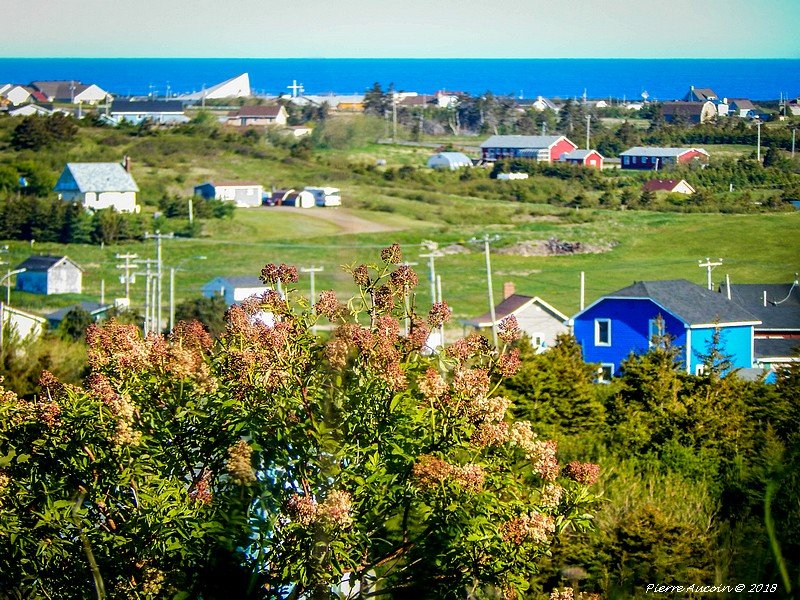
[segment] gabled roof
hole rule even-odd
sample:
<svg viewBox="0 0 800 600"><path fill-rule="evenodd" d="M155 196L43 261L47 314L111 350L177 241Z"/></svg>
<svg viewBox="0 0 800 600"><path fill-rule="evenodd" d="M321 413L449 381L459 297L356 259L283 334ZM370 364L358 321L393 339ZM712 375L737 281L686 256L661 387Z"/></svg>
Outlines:
<svg viewBox="0 0 800 600"><path fill-rule="evenodd" d="M440 157L447 160L452 163L461 163L472 164L471 159L463 153L459 152L440 152L431 156L430 158L436 157Z"/></svg>
<svg viewBox="0 0 800 600"><path fill-rule="evenodd" d="M800 286L793 284L732 284L730 288L731 294L731 302L752 314L763 323L757 329L762 330L795 331L800 332ZM727 287L723 283L720 287L720 295L727 299ZM765 291L767 299L766 306L764 306L764 295Z"/></svg>
<svg viewBox="0 0 800 600"><path fill-rule="evenodd" d="M398 102L398 106L425 106L435 100L434 96L430 96L425 94L421 94L416 96L407 96Z"/></svg>
<svg viewBox="0 0 800 600"><path fill-rule="evenodd" d="M706 105L706 102L693 102L677 101L675 102L664 102L662 105L662 114L666 116L673 116L694 117L701 116Z"/></svg>
<svg viewBox="0 0 800 600"><path fill-rule="evenodd" d="M481 148L505 148L544 149L549 148L562 139L567 139L563 136L533 136L511 135L494 135L489 138L480 145Z"/></svg>
<svg viewBox="0 0 800 600"><path fill-rule="evenodd" d="M59 309L46 315L46 319L52 323L60 323L70 311L77 309L82 309L94 317L102 314L113 308L113 305L109 304L102 304L98 302L88 301L84 301L73 305Z"/></svg>
<svg viewBox="0 0 800 600"><path fill-rule="evenodd" d="M756 325L760 323L757 317L738 305L728 301L720 294L712 291L683 279L676 280L640 281L600 298L573 318L580 316L604 300L617 299L651 300L690 327L695 326L704 326L740 324Z"/></svg>
<svg viewBox="0 0 800 600"><path fill-rule="evenodd" d="M639 156L662 157L674 157L676 158L688 152L696 151L708 156L708 153L704 150L700 148L688 148L666 147L633 147L619 154L619 156Z"/></svg>
<svg viewBox="0 0 800 600"><path fill-rule="evenodd" d="M92 192L138 192L139 189L131 175L124 168L120 163L68 163L65 168L54 188L55 192L67 191Z"/></svg>
<svg viewBox="0 0 800 600"><path fill-rule="evenodd" d="M713 90L709 88L699 88L692 86L689 92L686 97L690 99L694 99L702 101L719 98Z"/></svg>
<svg viewBox="0 0 800 600"><path fill-rule="evenodd" d="M582 160L592 154L596 154L603 158L597 150L576 149L567 153L562 154L561 158L563 159Z"/></svg>
<svg viewBox="0 0 800 600"><path fill-rule="evenodd" d="M30 85L44 94L48 99L55 100L65 100L73 98L90 87L90 86L75 80L60 80L56 81L34 81Z"/></svg>
<svg viewBox="0 0 800 600"><path fill-rule="evenodd" d="M756 108L754 104L748 99L740 98L735 98L733 99L729 99L729 105L735 104L736 108L740 110L755 110Z"/></svg>
<svg viewBox="0 0 800 600"><path fill-rule="evenodd" d="M223 283L235 288L245 288L266 287L259 277L251 276L220 276L210 281L203 286L203 288L209 288L212 284Z"/></svg>
<svg viewBox="0 0 800 600"><path fill-rule="evenodd" d="M642 187L644 190L655 191L671 191L682 182L691 188L685 180L681 179L656 179L645 182Z"/></svg>
<svg viewBox="0 0 800 600"><path fill-rule="evenodd" d="M183 103L177 100L159 101L148 100L144 101L114 100L110 110L111 114L128 113L136 114L151 113L174 113L183 114L184 110Z"/></svg>
<svg viewBox="0 0 800 600"><path fill-rule="evenodd" d="M44 272L48 271L54 267L65 262L69 262L83 272L83 269L73 261L66 256L38 255L32 255L16 267L16 269L25 269L29 272Z"/></svg>
<svg viewBox="0 0 800 600"><path fill-rule="evenodd" d="M495 307L495 318L498 323L508 316L517 314L532 304L537 304L543 308L557 319L563 322L567 321L568 317L546 302L537 297L533 297L517 294L512 294ZM463 323L476 327L492 327L491 313L487 312L477 317L463 321Z"/></svg>
<svg viewBox="0 0 800 600"><path fill-rule="evenodd" d="M272 106L244 106L236 110L229 113L228 117L256 117L276 118L280 114L281 110L285 110L283 106L277 105Z"/></svg>

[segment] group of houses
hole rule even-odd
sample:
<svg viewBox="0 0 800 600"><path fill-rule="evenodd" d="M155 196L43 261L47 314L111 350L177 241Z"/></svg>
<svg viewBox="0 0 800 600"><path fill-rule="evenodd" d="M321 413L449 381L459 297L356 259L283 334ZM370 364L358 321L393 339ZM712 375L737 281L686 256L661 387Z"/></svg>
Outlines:
<svg viewBox="0 0 800 600"><path fill-rule="evenodd" d="M722 284L715 290L681 279L674 280L640 281L600 297L571 317L538 296L518 294L512 282L504 283L502 300L489 312L462 322L464 327L486 332L510 316L515 318L537 352L543 352L554 345L559 334L572 333L581 347L584 361L598 365L598 381L607 381L620 373L624 361L632 354L645 353L655 345L669 343L680 350L678 361L687 374L702 374L713 343L718 342L718 349L730 362L730 366L745 375L754 377L800 359L800 287L797 280L789 284ZM66 256L33 255L17 266L16 289L28 293L50 295L82 292L83 269ZM114 307L106 303L85 302L41 317L0 303L3 324L15 328L21 337L40 333L46 322L55 329L70 310L79 307L98 320ZM267 289L259 278L246 276L217 276L201 288L204 297L223 296L227 305L237 304Z"/></svg>

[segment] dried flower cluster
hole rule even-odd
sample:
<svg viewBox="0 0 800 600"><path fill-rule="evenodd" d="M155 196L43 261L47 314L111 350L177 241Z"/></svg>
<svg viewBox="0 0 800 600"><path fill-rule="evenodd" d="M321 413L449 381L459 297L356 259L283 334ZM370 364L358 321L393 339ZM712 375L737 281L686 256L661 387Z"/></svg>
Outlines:
<svg viewBox="0 0 800 600"><path fill-rule="evenodd" d="M515 349L502 353L498 359L497 369L500 374L505 377L511 377L517 373L521 367L520 350L515 348Z"/></svg>
<svg viewBox="0 0 800 600"><path fill-rule="evenodd" d="M329 493L326 499L318 508L318 517L323 521L342 528L346 528L351 526L353 522L351 512L352 506L352 502L350 494L344 491L337 490Z"/></svg>
<svg viewBox="0 0 800 600"><path fill-rule="evenodd" d="M308 526L316 520L318 508L316 501L312 498L295 494L286 502L286 511L295 522L304 527Z"/></svg>
<svg viewBox="0 0 800 600"><path fill-rule="evenodd" d="M536 512L531 513L510 519L499 527L501 536L506 541L518 545L528 541L541 544L547 543L550 535L554 534L555 528L555 522L553 517Z"/></svg>
<svg viewBox="0 0 800 600"><path fill-rule="evenodd" d="M226 467L234 483L238 485L246 486L256 481L256 475L251 463L252 448L244 440L240 440L228 449L228 459Z"/></svg>
<svg viewBox="0 0 800 600"><path fill-rule="evenodd" d="M564 492L564 490L560 485L554 484L546 484L541 492L541 506L549 508L555 508L559 506Z"/></svg>
<svg viewBox="0 0 800 600"><path fill-rule="evenodd" d="M298 272L296 267L287 265L283 263L276 265L272 263L268 263L261 269L261 280L268 285L273 285L279 282L285 284L298 282Z"/></svg>
<svg viewBox="0 0 800 600"><path fill-rule="evenodd" d="M432 491L439 488L448 481L452 481L467 492L475 493L482 489L485 481L485 472L482 466L470 463L461 466L452 465L437 457L430 455L421 455L415 464L412 471L416 486L422 491Z"/></svg>
<svg viewBox="0 0 800 600"><path fill-rule="evenodd" d="M470 369L459 369L455 370L452 384L454 392L459 393L469 398L476 399L484 398L489 391L490 386L490 382L487 370L476 368Z"/></svg>
<svg viewBox="0 0 800 600"><path fill-rule="evenodd" d="M560 469L557 458L557 442L554 440L536 441L533 455L531 459L534 471L547 481L554 481L558 475Z"/></svg>
<svg viewBox="0 0 800 600"><path fill-rule="evenodd" d="M382 261L387 264L398 264L402 262L402 252L400 246L396 243L395 243L381 250L380 255Z"/></svg>
<svg viewBox="0 0 800 600"><path fill-rule="evenodd" d="M498 337L506 343L509 344L517 340L521 337L521 333L516 316L510 315L501 321L498 326Z"/></svg>
<svg viewBox="0 0 800 600"><path fill-rule="evenodd" d="M205 469L199 479L190 490L189 495L190 499L200 504L211 504L213 498L213 494L211 484L212 473L209 469Z"/></svg>
<svg viewBox="0 0 800 600"><path fill-rule="evenodd" d="M452 310L445 301L433 303L428 315L428 325L432 328L437 328L448 322L452 314Z"/></svg>
<svg viewBox="0 0 800 600"><path fill-rule="evenodd" d="M572 461L566 465L564 471L567 476L577 482L586 485L592 485L597 482L600 472L600 466L593 463L584 463L576 461Z"/></svg>
<svg viewBox="0 0 800 600"><path fill-rule="evenodd" d="M426 400L430 402L436 401L444 395L447 391L448 387L446 382L437 369L429 367L426 371L423 377L418 380L418 388Z"/></svg>
<svg viewBox="0 0 800 600"><path fill-rule="evenodd" d="M335 321L341 317L347 308L337 299L335 292L331 290L321 292L314 306L314 309L317 314L325 317L331 321Z"/></svg>
<svg viewBox="0 0 800 600"><path fill-rule="evenodd" d="M154 597L158 595L162 588L165 580L165 576L163 572L153 567L149 567L144 570L142 581L141 592L145 597Z"/></svg>

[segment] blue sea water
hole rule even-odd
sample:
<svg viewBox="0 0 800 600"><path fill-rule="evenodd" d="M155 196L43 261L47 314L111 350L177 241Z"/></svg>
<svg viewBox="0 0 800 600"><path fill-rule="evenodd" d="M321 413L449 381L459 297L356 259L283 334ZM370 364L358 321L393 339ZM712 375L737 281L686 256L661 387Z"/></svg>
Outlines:
<svg viewBox="0 0 800 600"><path fill-rule="evenodd" d="M443 89L479 94L489 90L498 95L511 94L528 98L539 95L564 98L581 96L585 90L590 98L617 98L638 99L644 90L653 99L667 100L682 98L691 86L710 87L721 97L740 97L758 100L777 99L781 93L794 97L800 96L800 60L794 59L379 59L306 59L202 58L198 59L152 58L0 58L0 82L27 83L34 80L73 79L96 84L116 95L165 95L168 88L173 93L194 92L248 71L255 93L274 95L285 93L294 80L302 83L307 94L327 93L361 93L375 82L380 82L385 89L392 82L397 90L430 93Z"/></svg>

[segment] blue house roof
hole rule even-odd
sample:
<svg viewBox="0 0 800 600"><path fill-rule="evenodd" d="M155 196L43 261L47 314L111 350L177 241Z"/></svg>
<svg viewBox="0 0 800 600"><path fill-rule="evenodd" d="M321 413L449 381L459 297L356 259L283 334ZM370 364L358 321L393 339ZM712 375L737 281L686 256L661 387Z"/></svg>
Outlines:
<svg viewBox="0 0 800 600"><path fill-rule="evenodd" d="M760 323L759 319L736 303L729 301L721 294L712 291L683 279L678 280L640 281L602 297L574 317L578 317L603 300L611 298L622 299L646 299L654 302L690 327L698 327L719 324L755 325Z"/></svg>

